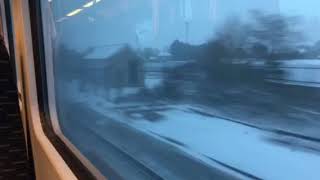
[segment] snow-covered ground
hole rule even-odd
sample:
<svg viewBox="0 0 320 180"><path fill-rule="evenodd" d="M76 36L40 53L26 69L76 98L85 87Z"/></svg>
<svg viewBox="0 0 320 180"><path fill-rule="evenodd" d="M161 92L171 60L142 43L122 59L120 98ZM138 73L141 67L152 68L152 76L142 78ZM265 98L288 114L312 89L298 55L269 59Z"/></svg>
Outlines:
<svg viewBox="0 0 320 180"><path fill-rule="evenodd" d="M194 62L194 60L180 61L175 61L169 58L167 59L169 60L150 60L146 61L144 66L145 70L145 84L147 88L151 89L155 88L160 85L163 81L163 70L165 69L172 68L184 65L188 63Z"/></svg>
<svg viewBox="0 0 320 180"><path fill-rule="evenodd" d="M296 59L292 60L281 60L277 61L279 62L283 65L288 67L292 66L290 67L307 67L316 68L320 68L320 59Z"/></svg>
<svg viewBox="0 0 320 180"><path fill-rule="evenodd" d="M320 78L319 80L320 74L320 60L318 59L298 59L294 60L285 60L279 61L281 64L281 68L285 73L283 79L285 79L285 81L276 81L281 83L290 84L303 86L316 87L320 87Z"/></svg>
<svg viewBox="0 0 320 180"><path fill-rule="evenodd" d="M259 117L252 117L244 111L248 108L258 111L262 111L253 107L240 107L229 104L226 108L236 108L231 114L218 112L216 107L208 107L203 105L186 103L174 104L167 102L152 103L138 102L114 103L109 96L103 89L95 87L89 87L79 92L79 81L74 81L65 85L65 95L72 101L76 101L97 112L117 122L125 123L129 126L157 139L161 142L173 145L188 154L214 167L218 164L223 164L258 178L267 179L320 179L320 145L317 121L313 117L319 115L320 112L301 106L293 107L297 117L305 116L298 125L294 125L290 118L284 119L275 116L276 112L272 115L266 111ZM320 60L285 60L280 63L285 72L284 80L269 79L273 82L306 86L319 87ZM146 63L147 70L145 78L146 88L153 89L162 84L162 69L167 67L165 62L156 61ZM137 89L123 89L122 94L127 95L137 93ZM169 67L174 67L184 64L184 62L172 62ZM273 95L263 91L255 94L262 94L269 97ZM107 122L100 120L96 124L101 125ZM304 122L309 124L300 128ZM259 119L259 121L251 121L255 118ZM267 118L263 122L260 120Z"/></svg>
<svg viewBox="0 0 320 180"><path fill-rule="evenodd" d="M229 166L263 179L320 179L320 174L319 170L320 164L320 152L314 151L307 151L288 145L278 144L272 142L280 142L288 137L290 142L301 142L306 141L295 137L289 137L272 132L259 129L247 125L208 115L200 112L202 111L210 113L208 110L192 104L168 104L164 103L157 105L137 103L116 104L106 100L107 98L101 94L91 93L96 91L79 92L75 85L68 86L70 100L85 104L87 107L116 121L120 121L144 133L148 136L153 136L165 143L170 143L187 153L213 166L218 162L226 164ZM315 143L315 146L320 146L316 143L307 141L303 143ZM103 124L105 122L101 121L99 123Z"/></svg>
<svg viewBox="0 0 320 180"><path fill-rule="evenodd" d="M291 60L281 60L275 61L279 63L279 69L281 69L284 73L283 75L274 77L270 77L269 81L277 83L296 85L300 86L315 87L320 87L320 59L295 59ZM254 66L259 66L257 67L265 66L266 61L256 61L250 63Z"/></svg>

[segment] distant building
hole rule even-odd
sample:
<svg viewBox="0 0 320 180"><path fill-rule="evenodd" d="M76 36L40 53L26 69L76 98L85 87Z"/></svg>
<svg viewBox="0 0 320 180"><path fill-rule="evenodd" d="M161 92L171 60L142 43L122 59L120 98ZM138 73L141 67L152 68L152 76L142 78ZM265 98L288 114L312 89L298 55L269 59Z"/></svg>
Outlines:
<svg viewBox="0 0 320 180"><path fill-rule="evenodd" d="M107 59L106 62L107 62L104 67L104 84L106 88L113 88L134 87L143 87L144 83L144 74L142 58L136 54L133 50L127 47L125 47L115 54Z"/></svg>
<svg viewBox="0 0 320 180"><path fill-rule="evenodd" d="M82 78L84 86L89 85L93 87L97 87L102 88L108 91L112 89L117 89L121 91L124 88L139 88L144 86L144 80L143 59L135 53L132 49L128 47L118 49L115 53L110 56L106 58L100 59L84 59L81 63L81 69L83 69L86 74L85 78Z"/></svg>

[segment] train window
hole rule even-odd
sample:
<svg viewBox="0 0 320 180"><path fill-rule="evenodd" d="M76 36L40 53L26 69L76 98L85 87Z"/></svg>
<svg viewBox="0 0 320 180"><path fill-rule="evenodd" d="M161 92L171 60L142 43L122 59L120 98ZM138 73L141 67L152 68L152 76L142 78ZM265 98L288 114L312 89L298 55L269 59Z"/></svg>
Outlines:
<svg viewBox="0 0 320 180"><path fill-rule="evenodd" d="M255 179L320 179L320 153L320 33L320 13L317 9L320 5L318 0L293 1L289 0L270 0L266 1L250 0L233 1L229 0L82 0L74 1L52 0L42 0L42 14L47 76L50 116L57 133L64 137L74 146L82 157L88 160L104 177L119 179Z"/></svg>

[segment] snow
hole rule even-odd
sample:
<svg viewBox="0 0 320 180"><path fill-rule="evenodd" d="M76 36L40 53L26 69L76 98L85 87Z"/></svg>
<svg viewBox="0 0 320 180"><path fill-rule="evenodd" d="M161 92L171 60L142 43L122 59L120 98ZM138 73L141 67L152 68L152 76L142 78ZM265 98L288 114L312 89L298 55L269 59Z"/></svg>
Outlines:
<svg viewBox="0 0 320 180"><path fill-rule="evenodd" d="M291 60L282 60L276 61L280 63L280 69L284 71L284 75L280 77L275 77L276 79L271 78L271 80L267 80L273 82L277 83L294 85L310 87L320 87L320 60L318 59L295 59Z"/></svg>
<svg viewBox="0 0 320 180"><path fill-rule="evenodd" d="M152 89L157 87L162 84L162 79L156 78L146 78L145 80L145 84L148 89Z"/></svg>
<svg viewBox="0 0 320 180"><path fill-rule="evenodd" d="M320 179L320 174L319 170L320 164L320 154L314 152L304 151L272 143L268 140L272 138L283 138L271 132L264 131L223 119L204 115L191 111L190 108L198 108L191 104L169 105L165 105L165 110L156 110L155 112L162 116L161 120L156 122L147 120L139 110L148 110L152 111L152 107L145 104L134 103L116 104L106 100L106 98L92 94L88 92L72 92L76 97L77 101L84 103L93 110L111 118L116 121L120 121L148 135L156 137L166 143L170 143L181 149L185 152L215 167L217 166L216 162L211 161L209 158L222 162L230 166L263 179ZM119 107L126 108L135 108L138 110L129 117L118 110L114 109ZM170 142L166 138L171 139L179 143ZM76 87L74 82L73 91ZM299 140L295 137L294 141ZM103 124L102 121L97 123Z"/></svg>
<svg viewBox="0 0 320 180"><path fill-rule="evenodd" d="M316 67L320 68L320 59L294 59L292 60L281 60L277 61L279 62L286 66L303 67L314 67L312 68Z"/></svg>
<svg viewBox="0 0 320 180"><path fill-rule="evenodd" d="M138 121L134 126L147 132L152 132L179 141L187 146L185 150L194 152L193 154L199 156L199 154L213 158L261 178L266 179L318 179L320 175L317 168L320 167L320 157L314 154L298 151L294 151L290 149L272 144L264 140L269 134L255 129L217 118L207 117L189 112L185 112L177 110L173 110L162 113L166 116L166 120L156 123L151 123L147 121Z"/></svg>
<svg viewBox="0 0 320 180"><path fill-rule="evenodd" d="M319 83L317 82L300 82L288 80L281 80L267 79L267 81L277 83L291 85L295 85L309 87L313 87L320 88L320 81Z"/></svg>
<svg viewBox="0 0 320 180"><path fill-rule="evenodd" d="M285 71L285 74L283 78L284 79L288 81L282 81L282 83L289 84L304 86L313 87L320 87L320 78L319 80L320 74L320 60L310 59L301 59L297 60L290 60L280 61L282 64L281 68Z"/></svg>
<svg viewBox="0 0 320 180"><path fill-rule="evenodd" d="M120 50L121 50L121 48L125 47L125 44L106 44L108 45L96 46L94 49L91 53L85 56L85 58L90 59L105 59L110 57L116 53Z"/></svg>
<svg viewBox="0 0 320 180"><path fill-rule="evenodd" d="M281 60L275 61L279 63L279 69L280 69L285 73L282 75L278 75L271 77L270 78L265 80L276 83L295 85L301 86L312 87L320 87L320 59L292 59L290 60ZM266 60L252 60L248 61L252 66L262 68L267 66Z"/></svg>

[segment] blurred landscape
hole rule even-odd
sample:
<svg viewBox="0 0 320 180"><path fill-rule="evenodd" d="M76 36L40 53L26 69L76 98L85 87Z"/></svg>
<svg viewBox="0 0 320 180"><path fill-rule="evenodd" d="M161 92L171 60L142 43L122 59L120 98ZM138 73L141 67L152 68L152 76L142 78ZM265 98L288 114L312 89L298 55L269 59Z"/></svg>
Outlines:
<svg viewBox="0 0 320 180"><path fill-rule="evenodd" d="M320 99L319 89L320 85L320 40L311 45L303 44L304 34L295 28L299 22L299 17L289 17L277 14L265 14L258 11L250 11L253 21L249 22L242 22L234 17L227 19L219 29L217 37L209 40L205 43L200 45L193 45L177 40L173 41L167 52L161 52L157 49L152 48L136 49L132 48L128 45L112 45L105 51L111 55L105 59L89 59L84 56L91 53L94 49L89 49L82 54L68 49L63 46L58 51L62 61L57 63L58 69L62 79L76 84L81 91L93 91L93 93L100 93L104 99L117 103L155 103L180 104L189 103L204 106L220 113L224 116L229 117L252 124L275 129L281 129L302 135L320 138L316 130L305 129L306 125L316 129L319 125L317 118L320 113L319 105ZM84 78L82 72L88 72Z"/></svg>
<svg viewBox="0 0 320 180"><path fill-rule="evenodd" d="M320 39L310 39L303 27L305 19L300 16L290 16L283 14L258 10L245 11L248 18L229 16L216 25L212 36L203 42L192 43L188 22L191 15L186 12L185 23L180 32L185 38L171 39L169 45L153 46L148 43L143 43L147 38L137 32L135 42L108 44L97 47L93 46L81 51L74 50L65 44L59 44L55 50L55 62L56 87L58 96L57 103L62 107L61 116L67 116L78 106L84 106L117 122L121 122L150 136L180 148L185 152L211 165L227 163L224 167L235 167L259 178L272 178L273 172L278 179L287 170L293 170L292 174L285 177L315 177L320 156ZM111 127L109 120L97 120L93 118L92 122L81 120L84 126L89 127L104 138L111 138L103 134ZM148 32L153 30L147 22L137 27ZM302 163L306 170L298 171ZM99 58L94 54L103 54ZM261 167L262 161L267 167ZM69 122L62 120L62 124ZM267 172L260 172L261 168Z"/></svg>

